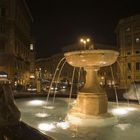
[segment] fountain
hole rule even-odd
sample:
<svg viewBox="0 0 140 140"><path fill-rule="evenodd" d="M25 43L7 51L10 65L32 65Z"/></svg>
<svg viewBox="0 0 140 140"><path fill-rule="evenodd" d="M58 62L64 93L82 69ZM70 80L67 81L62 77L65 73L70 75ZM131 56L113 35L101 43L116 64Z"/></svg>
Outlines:
<svg viewBox="0 0 140 140"><path fill-rule="evenodd" d="M110 50L84 50L82 51L69 52L64 54L67 62L71 65L75 67L83 67L87 73L86 78L86 83L84 87L79 92L76 101L77 102L75 105L75 99L71 99L70 103L68 98L57 97L54 102L53 98L49 98L49 100L43 97L28 98L16 99L16 102L21 112L21 119L25 122L33 127L54 138L58 140L66 140L64 139L71 140L98 140L96 139L105 140L125 140L123 139L132 140L139 140L140 138L139 134L140 124L140 109L139 105L135 104L131 104L121 103L117 104L112 102L108 102L106 94L99 85L97 72L101 68L99 67L108 66L114 63L118 56L118 52Z"/></svg>
<svg viewBox="0 0 140 140"><path fill-rule="evenodd" d="M76 104L71 110L68 114L68 118L67 118L70 122L71 124L75 124L75 123L82 126L99 126L110 125L115 124L117 120L114 116L107 112L108 101L107 96L105 92L100 86L98 79L98 75L97 73L101 66L102 67L111 65L116 61L119 54L118 52L111 50L80 50L82 51L77 51L65 53L64 55L65 57L67 62L71 65L75 67L83 67L86 72L86 82L84 87L79 91Z"/></svg>

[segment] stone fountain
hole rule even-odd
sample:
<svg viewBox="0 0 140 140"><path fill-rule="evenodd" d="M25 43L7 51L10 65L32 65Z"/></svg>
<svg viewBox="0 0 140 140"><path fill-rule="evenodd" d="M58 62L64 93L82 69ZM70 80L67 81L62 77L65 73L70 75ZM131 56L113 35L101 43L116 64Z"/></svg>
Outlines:
<svg viewBox="0 0 140 140"><path fill-rule="evenodd" d="M104 90L100 87L98 74L97 73L101 66L102 67L111 65L116 61L119 54L118 52L111 50L80 50L82 51L77 51L65 53L64 55L66 59L67 62L71 65L75 67L83 67L86 72L86 81L85 85L79 92L76 100L76 104L69 112L67 118L70 123L85 126L99 126L110 125L115 124L117 120L116 119L112 114L108 113L108 101L107 96Z"/></svg>

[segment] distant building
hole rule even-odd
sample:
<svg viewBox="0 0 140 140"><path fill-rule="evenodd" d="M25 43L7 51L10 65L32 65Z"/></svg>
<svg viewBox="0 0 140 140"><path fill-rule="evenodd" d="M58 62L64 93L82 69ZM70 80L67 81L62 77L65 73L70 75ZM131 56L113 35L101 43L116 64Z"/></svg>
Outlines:
<svg viewBox="0 0 140 140"><path fill-rule="evenodd" d="M95 50L99 49L103 49L108 50L109 49L113 50L117 50L119 49L115 47L117 46L107 44L97 43L95 42L93 45L92 43L86 46L88 50L89 49L97 49ZM79 43L75 43L77 44L71 44L63 47L62 50L63 53L66 52L74 51L79 50L84 50L85 49L83 44Z"/></svg>
<svg viewBox="0 0 140 140"><path fill-rule="evenodd" d="M119 61L118 74L120 86L122 88L128 88L130 84L136 82L140 82L140 15L135 15L137 16L133 16L126 18L120 20L116 28L117 40L117 46L119 47L120 53Z"/></svg>
<svg viewBox="0 0 140 140"><path fill-rule="evenodd" d="M37 78L48 79L52 79L58 64L63 57L63 54L61 53L57 53L59 54L56 54L50 57L46 58L41 58L36 60L36 74Z"/></svg>
<svg viewBox="0 0 140 140"><path fill-rule="evenodd" d="M31 59L31 52L33 57L34 49L34 44L31 37L31 25L33 21L32 17L28 8L25 1L23 0L0 0L0 71L2 71L8 74L8 78L12 83L25 85L29 79L30 71L32 66L31 66L33 59ZM31 44L33 44L31 49Z"/></svg>

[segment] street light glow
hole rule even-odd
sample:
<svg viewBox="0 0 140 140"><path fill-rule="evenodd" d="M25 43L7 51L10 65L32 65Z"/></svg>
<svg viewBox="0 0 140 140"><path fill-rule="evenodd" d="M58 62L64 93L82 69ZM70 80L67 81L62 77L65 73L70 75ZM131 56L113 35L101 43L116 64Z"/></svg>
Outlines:
<svg viewBox="0 0 140 140"><path fill-rule="evenodd" d="M82 37L80 40L80 42L83 42L84 41Z"/></svg>
<svg viewBox="0 0 140 140"><path fill-rule="evenodd" d="M87 42L88 44L90 42L90 38L82 38L81 37L80 42L84 44L84 48L86 49Z"/></svg>
<svg viewBox="0 0 140 140"><path fill-rule="evenodd" d="M83 40L83 43L86 44L86 42L87 41Z"/></svg>
<svg viewBox="0 0 140 140"><path fill-rule="evenodd" d="M90 39L88 37L86 41L89 42L90 42Z"/></svg>

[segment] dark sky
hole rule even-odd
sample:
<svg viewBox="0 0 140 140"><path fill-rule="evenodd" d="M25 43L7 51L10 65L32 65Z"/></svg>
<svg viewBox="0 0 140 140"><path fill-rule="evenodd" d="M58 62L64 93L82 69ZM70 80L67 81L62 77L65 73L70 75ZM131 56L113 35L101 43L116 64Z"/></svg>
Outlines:
<svg viewBox="0 0 140 140"><path fill-rule="evenodd" d="M102 43L115 44L116 39L114 31L119 19L136 14L140 14L140 9L139 0L120 0L122 1L116 0L90 0L92 1L86 0L57 0L26 0L29 7L32 15L34 19L34 22L32 26L32 33L36 41L37 49L37 57L47 57L52 55L60 51L63 46L78 42L80 37L84 35L90 36L95 42Z"/></svg>

